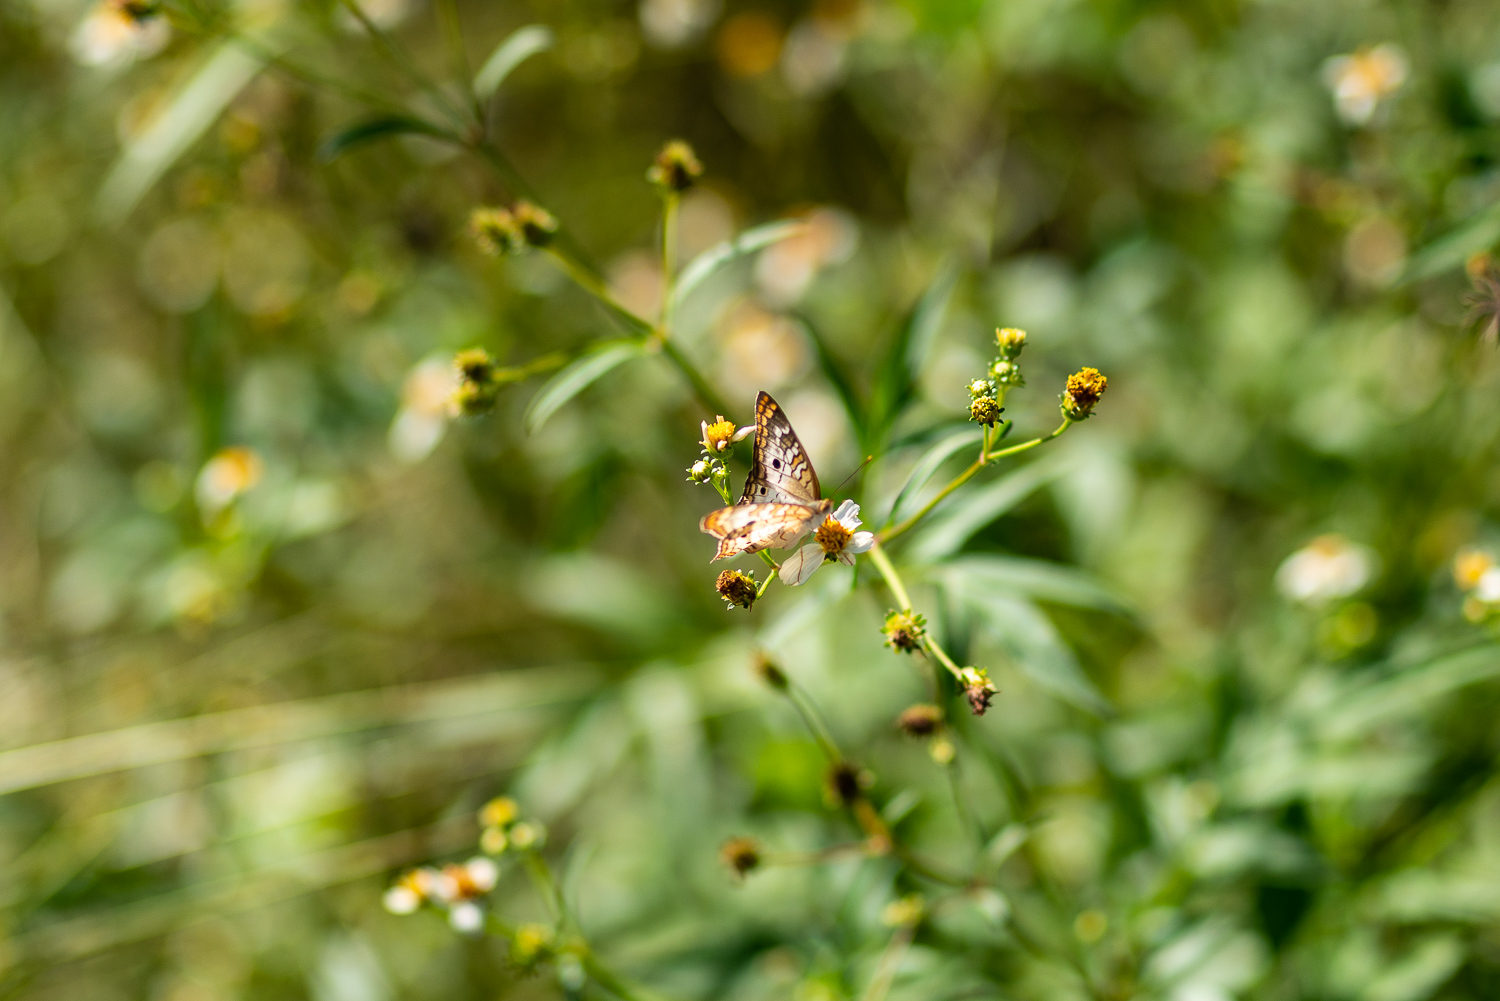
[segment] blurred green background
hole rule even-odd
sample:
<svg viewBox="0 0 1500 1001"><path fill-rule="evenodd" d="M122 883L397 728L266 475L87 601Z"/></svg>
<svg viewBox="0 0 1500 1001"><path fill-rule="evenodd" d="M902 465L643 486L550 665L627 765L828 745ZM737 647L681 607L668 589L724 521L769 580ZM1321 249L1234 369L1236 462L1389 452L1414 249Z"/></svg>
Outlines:
<svg viewBox="0 0 1500 1001"><path fill-rule="evenodd" d="M1479 999L1500 997L1500 653L1489 624L1500 593L1485 547L1500 547L1500 362L1465 321L1465 296L1500 236L1500 20L1488 0L821 0L459 1L462 68L429 1L366 0L365 10L439 87L422 91L339 5L303 0L177 3L142 24L76 0L5 0L0 23L0 994L39 1001L565 997L556 976L516 972L501 940L456 935L438 913L386 914L381 893L404 867L473 855L478 805L504 791L549 828L547 849L594 945L624 975L673 999L876 998L889 902L919 891L928 908L888 987L891 999ZM687 138L708 169L681 207L683 261L749 225L801 214L806 232L718 272L680 312L678 341L746 422L757 389L779 398L830 488L879 450L855 488L875 525L920 454L961 421L999 324L1028 329L1027 387L1006 401L1020 437L1050 431L1066 373L1094 364L1111 380L1097 417L1028 459L982 475L892 553L960 662L987 666L1001 692L988 716L957 719L955 772L893 726L903 707L929 698L918 671L879 642L888 596L864 562L726 612L697 522L713 495L684 481L704 412L676 371L654 356L619 366L529 434L522 417L545 375L506 389L493 415L453 422L444 411L452 352L477 344L510 365L620 336L611 319L543 256L484 257L464 232L470 209L519 194L485 158L409 133L349 139L371 101L432 114L514 29L546 25L554 43L515 68L489 109L495 144L627 303L649 314L659 298L658 200L643 174L664 140ZM820 702L838 742L876 777L869 795L907 845L975 886L935 887L884 857L771 867L737 884L716 857L726 836L752 834L777 853L848 844L859 832L823 799L823 762L793 710L753 676L755 651L767 650ZM906 407L874 446L827 373L863 388L922 295L949 282ZM491 907L516 922L544 913L521 868L504 860Z"/></svg>

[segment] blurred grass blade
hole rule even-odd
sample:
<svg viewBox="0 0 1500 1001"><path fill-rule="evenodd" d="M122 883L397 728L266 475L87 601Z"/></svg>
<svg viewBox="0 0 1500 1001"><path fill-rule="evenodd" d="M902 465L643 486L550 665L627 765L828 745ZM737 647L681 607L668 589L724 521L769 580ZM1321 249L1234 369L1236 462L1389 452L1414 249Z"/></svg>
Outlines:
<svg viewBox="0 0 1500 1001"><path fill-rule="evenodd" d="M498 45L476 74L473 83L473 91L476 98L482 102L489 100L512 71L528 58L551 48L555 40L553 32L543 25L529 25L518 29Z"/></svg>
<svg viewBox="0 0 1500 1001"><path fill-rule="evenodd" d="M265 65L261 59L231 41L222 43L207 61L167 103L164 110L128 145L105 179L97 197L96 211L103 222L113 225L122 222L159 178L204 131Z"/></svg>
<svg viewBox="0 0 1500 1001"><path fill-rule="evenodd" d="M551 379L539 392L528 408L525 417L525 425L528 433L534 433L559 409L594 382L621 364L633 358L643 356L646 352L644 347L636 341L612 341L581 357Z"/></svg>
<svg viewBox="0 0 1500 1001"><path fill-rule="evenodd" d="M1005 648L1023 672L1041 687L1072 705L1098 716L1112 715L1112 707L1082 670L1073 652L1063 641L1046 614L1029 602L959 578L949 581L949 590L962 600Z"/></svg>
<svg viewBox="0 0 1500 1001"><path fill-rule="evenodd" d="M351 149L372 141L403 134L419 134L440 138L448 138L446 133L419 119L410 116L388 115L365 120L348 127L330 136L319 147L318 158L325 163L333 161Z"/></svg>
<svg viewBox="0 0 1500 1001"><path fill-rule="evenodd" d="M1036 559L997 555L973 555L959 558L943 565L941 571L945 577L961 581L964 589L1017 594L1032 599L1120 614L1129 614L1129 609L1122 601L1087 574L1072 567Z"/></svg>
<svg viewBox="0 0 1500 1001"><path fill-rule="evenodd" d="M935 515L912 543L907 553L908 560L915 563L934 563L958 552L970 538L1017 504L1061 474L1066 464L1056 456L1050 456L1045 459L1035 461L991 483L962 495L949 502L950 506Z"/></svg>
<svg viewBox="0 0 1500 1001"><path fill-rule="evenodd" d="M1423 280L1462 266L1474 254L1488 250L1500 241L1500 201L1453 231L1435 240L1411 256L1401 280L1405 283Z"/></svg>
<svg viewBox="0 0 1500 1001"><path fill-rule="evenodd" d="M804 314L792 313L793 317L806 332L813 346L821 372L838 394L853 428L864 428L864 408L852 383L814 324Z"/></svg>
<svg viewBox="0 0 1500 1001"><path fill-rule="evenodd" d="M734 260L759 250L802 231L806 224L800 220L780 220L750 229L701 253L685 266L677 278L672 295L674 309L682 304L692 292L716 271Z"/></svg>
<svg viewBox="0 0 1500 1001"><path fill-rule="evenodd" d="M914 394L921 370L942 323L959 275L959 269L950 262L941 265L923 295L904 320L877 369L870 401L864 449L877 450L884 442L891 428Z"/></svg>
<svg viewBox="0 0 1500 1001"><path fill-rule="evenodd" d="M401 723L417 723L514 710L584 696L591 688L591 674L585 670L552 667L440 682L389 687L204 714L196 717L155 722L0 752L0 794L131 768L176 761L208 754L332 736Z"/></svg>
<svg viewBox="0 0 1500 1001"><path fill-rule="evenodd" d="M1379 726L1399 719L1412 717L1428 709L1431 703L1464 687L1500 677L1500 646L1486 645L1482 647L1439 658L1405 670L1345 695L1320 723L1319 732L1330 739L1344 740L1367 734Z"/></svg>
<svg viewBox="0 0 1500 1001"><path fill-rule="evenodd" d="M917 505L916 496L944 462L960 450L978 443L982 437L982 431L978 426L961 429L943 438L926 452L917 462L892 503L889 519L894 521L911 513L907 508L915 509Z"/></svg>

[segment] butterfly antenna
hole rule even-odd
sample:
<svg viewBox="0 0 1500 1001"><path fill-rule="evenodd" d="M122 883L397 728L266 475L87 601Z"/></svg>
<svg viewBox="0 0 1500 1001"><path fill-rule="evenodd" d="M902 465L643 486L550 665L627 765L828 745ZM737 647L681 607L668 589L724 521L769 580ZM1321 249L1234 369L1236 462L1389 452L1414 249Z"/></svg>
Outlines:
<svg viewBox="0 0 1500 1001"><path fill-rule="evenodd" d="M873 461L873 455L869 455L854 471L849 474L846 478L832 493L836 494L840 493L846 485L868 465Z"/></svg>

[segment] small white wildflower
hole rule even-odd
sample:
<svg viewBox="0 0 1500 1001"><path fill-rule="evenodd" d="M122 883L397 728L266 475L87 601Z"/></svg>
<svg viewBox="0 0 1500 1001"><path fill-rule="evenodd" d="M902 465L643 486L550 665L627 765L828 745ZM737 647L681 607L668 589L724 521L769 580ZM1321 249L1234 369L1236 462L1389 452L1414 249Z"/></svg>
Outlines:
<svg viewBox="0 0 1500 1001"><path fill-rule="evenodd" d="M859 517L859 505L847 499L816 529L814 542L800 548L781 564L779 575L787 585L796 586L806 582L824 562L835 560L850 566L854 565L854 556L866 552L873 546L875 539L873 533L856 531L862 523Z"/></svg>
<svg viewBox="0 0 1500 1001"><path fill-rule="evenodd" d="M452 928L460 933L469 934L477 932L482 928L484 919L483 912L477 904L468 901L464 901L454 905L449 912L449 921Z"/></svg>
<svg viewBox="0 0 1500 1001"><path fill-rule="evenodd" d="M1275 578L1278 589L1288 598L1304 604L1317 604L1355 594L1373 578L1377 565L1376 557L1368 548L1351 543L1341 536L1331 534L1318 537L1286 559L1277 571Z"/></svg>

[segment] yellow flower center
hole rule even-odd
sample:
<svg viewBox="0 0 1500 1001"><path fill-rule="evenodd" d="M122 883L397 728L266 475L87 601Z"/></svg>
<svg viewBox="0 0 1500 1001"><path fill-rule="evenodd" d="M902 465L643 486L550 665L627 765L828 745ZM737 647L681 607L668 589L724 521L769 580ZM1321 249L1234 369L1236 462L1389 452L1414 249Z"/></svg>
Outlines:
<svg viewBox="0 0 1500 1001"><path fill-rule="evenodd" d="M715 451L721 451L730 443L736 430L733 423L721 418L716 422L707 426L705 437L705 444Z"/></svg>
<svg viewBox="0 0 1500 1001"><path fill-rule="evenodd" d="M852 538L853 533L832 516L828 516L815 532L815 539L825 553L830 556L835 555L843 550Z"/></svg>

